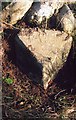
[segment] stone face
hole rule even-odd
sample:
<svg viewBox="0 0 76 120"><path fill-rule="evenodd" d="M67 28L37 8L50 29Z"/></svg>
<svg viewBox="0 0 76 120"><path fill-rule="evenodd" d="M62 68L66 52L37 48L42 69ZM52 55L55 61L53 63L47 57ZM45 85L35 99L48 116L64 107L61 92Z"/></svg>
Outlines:
<svg viewBox="0 0 76 120"><path fill-rule="evenodd" d="M53 16L54 12L56 15L59 11L59 10L64 4L69 3L69 4L73 2L74 1L65 0L67 1L63 0L64 1L58 0L48 0L50 1L46 0L34 0L34 4L32 5L30 9L27 13L26 15L26 19L25 20L27 19L28 22L33 24L34 23L36 25L40 25L44 22L46 22L47 25L49 19ZM68 22L71 20L69 20L70 18L73 22L73 15L70 9L66 4L65 7L63 7L59 14L59 22L62 18L64 13L66 14L66 19L67 17L66 21L67 23L66 22L67 25L72 23ZM64 30L66 30L65 25L63 25L64 24L63 21L65 21L66 20L62 20L62 25L63 28L64 26ZM66 12L68 9L68 13ZM69 15L69 19L68 17Z"/></svg>
<svg viewBox="0 0 76 120"><path fill-rule="evenodd" d="M53 80L54 80L55 77L60 69L62 68L66 61L69 53L70 51L72 41L72 37L68 38L68 39L66 42L65 39L67 36L66 32L65 34L64 32L63 34L59 36L57 35L62 33L58 31L48 30L46 30L45 33L40 30L37 31L32 31L32 32L29 36L29 34L24 35L23 33L25 32L22 32L20 36L20 33L17 38L16 36L16 44L19 44L16 47L17 51L16 49L17 55L17 62L21 63L21 65L23 69L24 65L28 67L29 62L30 64L29 69L30 67L30 69L28 74L32 74L31 75L31 78L34 78L35 76L36 82L39 78L40 79L42 80L44 88L46 89L48 87L48 83ZM36 76L37 72L36 72L33 74L31 70L31 66L33 70L34 69L34 65L31 65L33 60L31 62L30 57L30 54L31 52L36 59L37 60L36 65L39 64L40 64L39 68L41 71L42 75L41 79L39 76L39 73L36 80ZM24 47L28 49L29 51L27 54L27 50L24 54L20 49L20 54L19 51L19 46L21 46L23 48L21 44L18 42L21 41ZM27 62L26 64L26 59L28 59ZM27 56L27 58L25 57L23 56ZM29 55L27 55L28 53ZM30 75L27 75L29 76L30 76Z"/></svg>
<svg viewBox="0 0 76 120"><path fill-rule="evenodd" d="M66 0L60 1L62 0L53 0L55 1L51 0L47 1L49 0L27 0L29 1L24 0L20 1L21 0L13 0L1 13L0 11L1 20L8 23L12 24L16 24L18 20L19 20L26 15L27 17L26 22L29 21L27 22L34 23L39 25L43 22L46 22L47 25L48 19L54 14L55 10L57 14L58 12L58 11L64 4L68 2L71 3L73 2L69 0L64 1ZM62 10L59 16L61 16L59 17L63 16L63 10ZM69 20L67 19L66 21L68 25ZM69 17L71 14L72 19L73 18L71 13L70 15L69 13ZM60 20L62 18L59 18L59 19ZM69 18L71 19L70 16ZM65 27L64 29L66 29Z"/></svg>
<svg viewBox="0 0 76 120"><path fill-rule="evenodd" d="M69 34L71 34L74 29L75 23L75 19L72 12L68 6L66 5L64 5L61 9L59 13L58 14L57 18L59 22L60 23L62 28L63 28L63 30Z"/></svg>
<svg viewBox="0 0 76 120"><path fill-rule="evenodd" d="M15 24L18 20L20 20L29 9L31 6L33 2L33 0L27 0L29 1L25 0L23 0L19 1L21 0L16 0L16 2L13 0L2 12L2 13L0 13L1 14L3 14L1 16L1 20L2 20L11 24Z"/></svg>
<svg viewBox="0 0 76 120"><path fill-rule="evenodd" d="M25 20L26 20L26 18L29 23L33 23L37 25L40 25L44 20L46 23L47 24L48 19L53 15L55 10L58 11L58 10L61 6L62 8L63 2L59 2L61 3L57 2L57 0L50 2L52 1L48 1L46 0L44 4L42 1L38 2L34 2L29 11L27 12Z"/></svg>

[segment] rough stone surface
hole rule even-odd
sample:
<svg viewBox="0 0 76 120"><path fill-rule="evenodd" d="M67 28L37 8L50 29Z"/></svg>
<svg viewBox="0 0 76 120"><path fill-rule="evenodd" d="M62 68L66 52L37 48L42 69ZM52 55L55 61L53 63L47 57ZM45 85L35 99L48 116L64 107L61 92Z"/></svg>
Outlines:
<svg viewBox="0 0 76 120"><path fill-rule="evenodd" d="M34 65L32 65L31 64L32 64L32 60L30 60L30 54L31 53L32 53L34 57L35 57L37 61L36 64L40 63L41 67L40 67L42 74L42 78L40 78L38 74L37 78L40 79L42 79L44 88L46 89L48 87L48 83L53 80L54 80L55 77L58 72L63 66L67 59L68 55L70 51L72 41L72 37L68 38L67 42L65 39L67 36L67 34L66 33L62 33L58 31L50 30L46 30L45 33L40 30L36 31L32 31L32 32L29 36L29 34L24 35L24 32L23 29L20 36L19 34L17 38L16 36L16 44L19 44L17 45L16 46L17 58L17 62L21 63L23 69L24 65L28 67L29 62L30 62L30 68L31 70L31 65L32 67L32 69L34 69ZM24 54L22 50L20 50L19 46L24 47L19 42L21 41L25 48L26 48L30 51L28 52L26 51ZM28 73L31 73L31 77L35 77L36 73L34 73L34 76L31 71ZM27 61L26 63L26 59L28 59ZM29 54L28 56L27 54L28 54ZM25 56L27 57L24 57Z"/></svg>
<svg viewBox="0 0 76 120"><path fill-rule="evenodd" d="M53 15L58 13L60 8L65 4L67 3L67 5L64 6L66 7L63 7L59 14L59 19L60 21L63 17L64 13L65 13L67 19L66 19L67 24L66 22L67 25L71 24L69 21L72 20L73 22L73 15L69 7L67 6L69 2L70 5L73 1L74 2L75 1L65 0L67 1L63 0L64 1L58 0L51 0L53 1L49 0L50 1L46 0L36 0L38 1L34 1L34 3L29 10L26 15L26 19L24 20L28 19L26 20L30 23L34 23L36 25L40 25L44 22L46 22L47 25L48 21ZM65 26L64 24L63 26L63 21L66 21L64 20L62 20L62 27L66 27ZM66 28L63 29L65 30ZM68 9L68 13L67 11ZM69 19L68 17L69 15ZM71 26L73 25L69 25Z"/></svg>
<svg viewBox="0 0 76 120"><path fill-rule="evenodd" d="M55 10L56 10L57 13L58 11L58 9L63 6L64 3L63 2L59 2L56 0L54 1L50 2L52 1L45 1L45 3L41 2L34 2L34 3L31 7L29 11L28 11L26 15L26 19L27 19L29 23L33 23L37 25L39 25L44 21L46 21L46 25L48 20L52 15L53 15Z"/></svg>
<svg viewBox="0 0 76 120"><path fill-rule="evenodd" d="M57 16L57 19L61 25L61 26L65 32L68 32L66 33L71 34L74 29L75 23L75 19L73 14L69 7L66 5L64 5L61 9Z"/></svg>
<svg viewBox="0 0 76 120"><path fill-rule="evenodd" d="M15 1L13 0L7 7L0 12L0 22L1 20L0 27L1 27L0 32L1 33L6 26L12 27L12 25L17 23L17 22L23 18L25 18L26 23L28 20L28 23L32 23L32 25L36 25L38 26L47 28L52 26L51 24L53 23L49 23L49 19L58 13L60 8L66 3L72 4L71 3L75 2L76 1L66 0L67 1L63 0L64 1L58 0L53 0L55 1L48 0L50 1L46 0L30 0L26 1L22 0L23 1L17 0ZM73 30L75 25L74 18L73 14L69 7L65 5L61 10L59 14L58 15L58 21L60 22L59 25L61 22L61 27L62 27L64 31L70 34ZM56 25L56 21L54 19L53 24ZM56 27L57 28L55 25L54 28ZM8 24L9 23L11 24Z"/></svg>
<svg viewBox="0 0 76 120"><path fill-rule="evenodd" d="M2 20L11 24L15 24L18 20L20 20L29 9L31 6L33 2L33 0L27 0L29 1L25 0L23 0L19 1L21 0L17 0L15 1L17 2L13 1L0 13L1 15L1 20Z"/></svg>

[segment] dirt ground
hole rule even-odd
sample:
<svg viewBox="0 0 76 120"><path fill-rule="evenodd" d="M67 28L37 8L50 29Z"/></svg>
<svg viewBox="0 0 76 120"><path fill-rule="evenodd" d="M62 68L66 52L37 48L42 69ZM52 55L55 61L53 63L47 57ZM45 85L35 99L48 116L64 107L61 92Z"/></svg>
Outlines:
<svg viewBox="0 0 76 120"><path fill-rule="evenodd" d="M71 59L71 60L70 64L69 62L67 68L66 70L64 66L63 70L61 70L61 74L60 76L58 75L57 79L51 84L49 84L49 86L47 90L44 90L42 86L31 81L18 67L16 61L16 56L14 40L13 36L15 36L16 32L15 30L15 32L12 30L5 30L4 33L2 40L3 46L3 53L2 64L3 68L2 77L2 117L3 115L2 120L25 120L33 118L34 119L39 118L43 119L48 118L52 119L57 118L63 119L65 118L69 118L69 120L74 119L76 119L76 87L75 64L75 59ZM4 79L6 79L9 78L13 80L13 82L12 84L8 84ZM69 76L71 72L71 78L72 78L71 80ZM66 81L65 79L66 75L68 80ZM68 66L70 65L70 67L69 67ZM70 57L69 58L70 60ZM62 80L64 81L61 81Z"/></svg>

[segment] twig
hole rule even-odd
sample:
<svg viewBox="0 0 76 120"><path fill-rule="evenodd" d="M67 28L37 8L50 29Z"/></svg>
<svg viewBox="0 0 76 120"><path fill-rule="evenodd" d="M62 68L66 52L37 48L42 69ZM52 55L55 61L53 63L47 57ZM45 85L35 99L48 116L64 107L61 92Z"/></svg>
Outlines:
<svg viewBox="0 0 76 120"><path fill-rule="evenodd" d="M58 96L62 93L66 91L66 89L64 90L62 90L55 95L55 99L57 99Z"/></svg>
<svg viewBox="0 0 76 120"><path fill-rule="evenodd" d="M20 29L16 27L11 24L6 22L2 20L0 20L0 22L6 26L7 27L13 29Z"/></svg>

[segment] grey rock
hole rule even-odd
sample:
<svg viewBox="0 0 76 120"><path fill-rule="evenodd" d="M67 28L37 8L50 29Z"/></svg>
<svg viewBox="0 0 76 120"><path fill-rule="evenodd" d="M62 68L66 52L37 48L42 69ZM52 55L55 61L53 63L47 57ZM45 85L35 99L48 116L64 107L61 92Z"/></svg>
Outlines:
<svg viewBox="0 0 76 120"><path fill-rule="evenodd" d="M18 20L20 20L27 12L27 19L30 23L34 23L40 25L44 20L46 23L46 27L47 25L48 20L54 13L54 12L58 13L59 8L61 8L65 3L69 2L70 3L74 1L69 0L65 0L67 1L63 0L64 1L58 0L53 0L55 1L51 0L47 1L49 0L31 0L25 1L27 0L23 1L25 0L19 1L21 0L16 0L16 3L15 0L13 0L1 13L0 11L1 21L2 21L12 24L16 24Z"/></svg>
<svg viewBox="0 0 76 120"><path fill-rule="evenodd" d="M17 23L18 19L19 21L29 9L31 6L33 2L33 0L27 0L29 1L25 0L23 0L19 1L21 0L16 0L16 3L15 0L14 0L0 13L1 15L1 19L0 17L1 20L9 23L13 25L13 24Z"/></svg>
<svg viewBox="0 0 76 120"><path fill-rule="evenodd" d="M34 25L40 25L44 24L43 27L44 25L47 29L49 19L55 14L57 15L57 19L59 23L63 29L63 30L69 34L73 31L75 24L75 19L71 10L68 5L68 3L71 4L72 2L76 2L74 1L65 0L67 1L62 0L64 1L62 2L63 1L53 0L55 1L48 0L50 1L44 0L42 0L38 1L34 1L33 5L32 6L28 12L27 12L25 20ZM54 24L56 24L55 22Z"/></svg>
<svg viewBox="0 0 76 120"><path fill-rule="evenodd" d="M63 2L57 2L57 0L50 2L46 0L45 2L34 2L34 3L30 9L27 13L26 15L26 19L27 19L29 23L33 23L37 25L40 25L44 20L46 23L46 25L48 20L54 13L56 9L56 13L61 6L62 8Z"/></svg>
<svg viewBox="0 0 76 120"><path fill-rule="evenodd" d="M71 34L74 29L75 23L75 19L73 14L69 7L65 4L60 10L60 11L57 16L57 19L59 23L57 24L61 24L62 29L69 34Z"/></svg>
<svg viewBox="0 0 76 120"><path fill-rule="evenodd" d="M37 31L32 31L32 34L29 35L29 34L24 35L24 34L23 30L20 36L19 34L17 38L16 36L16 46L17 58L17 62L21 69L25 68L30 69L27 72L29 77L37 82L39 81L43 81L40 83L43 83L44 89L47 89L48 85L48 84L50 81L52 82L60 69L61 69L67 60L68 55L70 50L72 41L72 37L68 38L68 39L66 42L65 39L67 35L68 34L64 33L60 36L57 36L57 34L61 34L61 32L57 31L50 30L46 30L46 33L43 33L40 29L37 33ZM31 55L33 56L31 60ZM37 68L39 68L38 70L37 72ZM23 50L24 48L25 50L25 51ZM34 69L34 73L33 71Z"/></svg>

